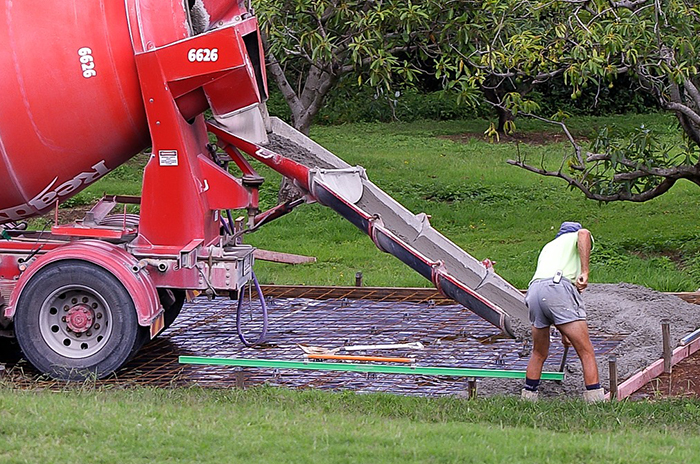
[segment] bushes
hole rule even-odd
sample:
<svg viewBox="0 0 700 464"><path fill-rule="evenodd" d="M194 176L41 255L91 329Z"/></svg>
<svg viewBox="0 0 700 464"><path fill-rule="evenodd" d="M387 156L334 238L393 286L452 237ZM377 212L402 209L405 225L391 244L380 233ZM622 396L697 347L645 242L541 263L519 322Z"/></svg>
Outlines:
<svg viewBox="0 0 700 464"><path fill-rule="evenodd" d="M456 92L442 91L426 91L413 87L405 87L389 92L366 85L359 85L347 77L329 95L324 106L315 120L315 124L328 125L361 122L388 122L397 120L407 122L422 120L452 120L477 118L496 118L496 113L490 105L473 106L459 103ZM632 87L630 81L624 76L620 76L611 88L604 84L598 89L587 88L577 99L571 99L571 88L558 78L539 86L526 97L539 103L541 109L540 114L546 117L553 115L560 109L571 115L588 115L601 116L631 113L643 113L656 111L657 107L653 99L644 93ZM292 114L279 91L272 84L268 104L271 113L289 122Z"/></svg>
<svg viewBox="0 0 700 464"><path fill-rule="evenodd" d="M315 120L315 124L332 125L360 122L389 122L397 120L407 122L422 120L446 120L465 119L483 116L487 114L485 110L458 103L456 94L443 91L425 93L413 88L400 89L391 94L370 86L341 85L329 95L324 106ZM269 112L289 122L291 113L284 99L276 88L271 88L268 106Z"/></svg>
<svg viewBox="0 0 700 464"><path fill-rule="evenodd" d="M445 91L423 93L413 88L408 88L397 90L392 94L367 86L360 87L352 86L347 88L341 87L329 98L327 103L318 116L316 122L322 124L335 124L355 122L389 122L395 120L410 122L418 120L445 120L474 118L480 115L473 107L458 103L456 95Z"/></svg>

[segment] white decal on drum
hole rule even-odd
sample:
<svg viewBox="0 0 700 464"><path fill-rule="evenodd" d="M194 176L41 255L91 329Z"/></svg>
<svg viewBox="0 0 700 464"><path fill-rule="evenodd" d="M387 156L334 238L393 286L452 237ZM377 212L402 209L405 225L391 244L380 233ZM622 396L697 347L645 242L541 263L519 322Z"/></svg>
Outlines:
<svg viewBox="0 0 700 464"><path fill-rule="evenodd" d="M98 163L92 166L93 171L83 172L71 179L55 187L58 177L54 178L45 189L28 202L24 204L9 208L0 210L0 223L8 221L19 220L46 209L52 206L56 201L69 195L86 186L107 174L110 170L106 165L104 159Z"/></svg>

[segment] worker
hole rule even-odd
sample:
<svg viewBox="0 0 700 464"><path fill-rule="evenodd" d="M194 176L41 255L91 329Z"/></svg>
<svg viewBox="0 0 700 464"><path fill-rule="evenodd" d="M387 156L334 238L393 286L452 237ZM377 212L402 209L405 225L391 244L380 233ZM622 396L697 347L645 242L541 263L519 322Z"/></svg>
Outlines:
<svg viewBox="0 0 700 464"><path fill-rule="evenodd" d="M584 398L587 402L604 401L604 391L600 384L597 364L587 325L584 304L580 294L588 285L590 251L593 247L593 239L589 231L576 222L563 222L555 238L544 246L539 255L536 271L529 285L525 300L529 310L529 316L532 326L533 350L527 367L525 385L521 393L521 398L529 400L537 400L541 375L544 363L548 357L550 341L550 328L553 324L562 334L562 339L566 346L573 345L582 363L585 387Z"/></svg>

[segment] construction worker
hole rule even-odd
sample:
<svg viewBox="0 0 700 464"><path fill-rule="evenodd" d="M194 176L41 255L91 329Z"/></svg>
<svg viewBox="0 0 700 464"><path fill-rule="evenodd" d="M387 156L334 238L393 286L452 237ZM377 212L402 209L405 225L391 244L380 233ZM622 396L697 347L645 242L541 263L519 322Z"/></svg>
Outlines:
<svg viewBox="0 0 700 464"><path fill-rule="evenodd" d="M584 306L580 293L588 286L589 263L590 253L593 246L593 239L589 231L576 222L563 222L555 238L544 246L539 255L536 271L529 285L525 300L529 310L529 316L532 326L533 349L527 368L525 386L520 394L523 399L536 400L543 365L548 356L550 341L550 326L554 325L562 334L563 343L574 347L582 363L585 387L584 399L589 402L604 401L604 391L599 382L599 376L593 347L589 335Z"/></svg>

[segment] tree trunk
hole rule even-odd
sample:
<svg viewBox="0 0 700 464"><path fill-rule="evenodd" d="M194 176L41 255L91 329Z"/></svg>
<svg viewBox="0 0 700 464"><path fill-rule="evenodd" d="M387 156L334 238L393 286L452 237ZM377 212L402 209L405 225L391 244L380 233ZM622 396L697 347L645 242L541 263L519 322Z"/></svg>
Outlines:
<svg viewBox="0 0 700 464"><path fill-rule="evenodd" d="M284 97L290 109L292 117L292 126L307 137L314 118L320 110L330 89L335 81L333 76L315 67L310 69L305 81L301 95L297 94L289 83L279 63L274 56L268 54L268 68L273 78ZM283 203L301 198L305 192L295 186L289 178L283 178L278 193L278 202Z"/></svg>
<svg viewBox="0 0 700 464"><path fill-rule="evenodd" d="M499 121L498 119L498 124L497 131L501 134L505 134L505 128L506 122L510 122L514 121L514 117L513 113L509 110L500 107L496 107Z"/></svg>
<svg viewBox="0 0 700 464"><path fill-rule="evenodd" d="M505 133L505 128L506 122L515 120L513 113L509 110L501 106L503 94L497 87L482 87L482 91L486 100L490 102L496 110L498 118L498 124L497 129L498 133L503 134Z"/></svg>

